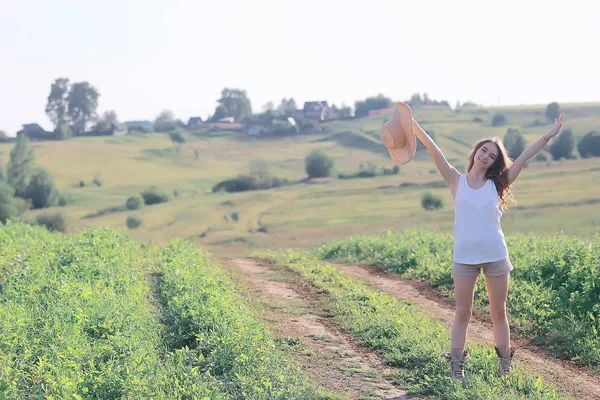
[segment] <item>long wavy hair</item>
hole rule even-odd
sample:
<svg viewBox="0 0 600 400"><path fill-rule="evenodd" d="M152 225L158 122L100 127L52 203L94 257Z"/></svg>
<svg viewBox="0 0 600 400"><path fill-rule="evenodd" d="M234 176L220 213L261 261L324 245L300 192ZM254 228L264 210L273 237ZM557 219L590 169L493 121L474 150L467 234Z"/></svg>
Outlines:
<svg viewBox="0 0 600 400"><path fill-rule="evenodd" d="M494 143L498 149L498 155L493 163L487 170L485 175L487 179L491 179L494 183L499 197L501 209L505 211L508 207L507 204L509 200L516 202L510 190L511 186L508 182L506 173L512 162L508 156L508 152L505 147L500 137L494 136L477 141L474 145L468 157L467 173L472 169L474 162L474 157L478 150L486 143Z"/></svg>

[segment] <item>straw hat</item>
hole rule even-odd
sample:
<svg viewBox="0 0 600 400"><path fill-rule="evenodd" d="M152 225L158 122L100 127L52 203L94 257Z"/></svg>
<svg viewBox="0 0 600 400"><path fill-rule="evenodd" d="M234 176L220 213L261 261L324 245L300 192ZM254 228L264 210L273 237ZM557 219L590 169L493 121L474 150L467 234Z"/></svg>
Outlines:
<svg viewBox="0 0 600 400"><path fill-rule="evenodd" d="M381 139L388 150L394 162L399 165L405 165L413 158L416 152L416 138L413 131L412 109L406 104L402 102L397 102L391 119L386 122L382 127L381 132Z"/></svg>

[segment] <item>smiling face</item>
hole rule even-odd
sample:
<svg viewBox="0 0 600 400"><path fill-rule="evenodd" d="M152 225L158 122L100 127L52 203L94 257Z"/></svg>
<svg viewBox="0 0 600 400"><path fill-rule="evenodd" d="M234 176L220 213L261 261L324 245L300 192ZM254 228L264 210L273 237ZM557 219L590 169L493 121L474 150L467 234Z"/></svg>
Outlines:
<svg viewBox="0 0 600 400"><path fill-rule="evenodd" d="M476 152L473 159L473 167L482 170L486 170L493 166L495 162L499 155L499 148L495 143L491 142L484 142L479 148Z"/></svg>

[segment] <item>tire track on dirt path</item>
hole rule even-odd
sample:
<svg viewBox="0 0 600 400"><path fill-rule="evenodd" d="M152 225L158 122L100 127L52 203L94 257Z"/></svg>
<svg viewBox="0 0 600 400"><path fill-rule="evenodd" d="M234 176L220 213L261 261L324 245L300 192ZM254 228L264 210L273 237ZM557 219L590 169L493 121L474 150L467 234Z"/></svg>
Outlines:
<svg viewBox="0 0 600 400"><path fill-rule="evenodd" d="M375 353L359 345L352 336L336 328L327 318L328 312L324 296L320 299L300 283L295 284L289 280L300 279L290 271L282 270L278 271L266 263L246 258L234 258L224 263L227 269L236 271L242 285L246 286L264 306L263 316L269 323L272 331L286 340L297 337L309 349L297 357L302 364L312 382L328 390L348 394L351 399L374 398L389 400L407 400L406 393L389 382L394 370L386 365Z"/></svg>
<svg viewBox="0 0 600 400"><path fill-rule="evenodd" d="M411 302L417 307L433 318L445 323L451 329L454 312L452 302L438 294L436 290L416 281L401 278L373 266L345 265L330 261L325 262L352 276L360 279L373 288ZM537 376L541 376L546 382L552 382L566 390L577 400L600 400L600 376L592 374L578 367L570 365L565 361L555 359L543 353L524 339L513 337L512 341L516 345L515 360L521 367L525 367ZM469 327L467 340L473 340L493 348L494 340L491 322L484 316L478 314L474 311Z"/></svg>

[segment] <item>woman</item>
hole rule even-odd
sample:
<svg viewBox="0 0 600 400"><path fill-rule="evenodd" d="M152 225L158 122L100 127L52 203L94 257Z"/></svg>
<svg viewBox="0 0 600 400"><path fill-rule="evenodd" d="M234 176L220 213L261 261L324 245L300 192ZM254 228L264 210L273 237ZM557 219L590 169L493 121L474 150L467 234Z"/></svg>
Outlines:
<svg viewBox="0 0 600 400"><path fill-rule="evenodd" d="M486 138L475 143L468 157L467 173L463 175L452 166L428 134L413 120L413 131L430 152L440 173L449 186L454 200L455 217L454 222L454 243L452 276L454 281L456 309L452 329L450 353L445 353L444 357L450 361L452 379L464 379L464 358L467 354L465 347L468 323L471 317L474 294L479 273L483 270L489 299L489 307L495 341L495 349L499 359L499 375L504 375L510 372L514 349L510 342L510 330L506 315L506 302L508 291L510 271L513 269L500 223L502 211L506 210L507 201L512 198L510 188L528 160L542 149L561 130L564 114L555 119L553 128L528 147L514 162L510 160L502 142L498 137Z"/></svg>

